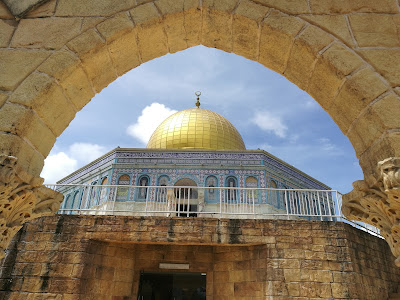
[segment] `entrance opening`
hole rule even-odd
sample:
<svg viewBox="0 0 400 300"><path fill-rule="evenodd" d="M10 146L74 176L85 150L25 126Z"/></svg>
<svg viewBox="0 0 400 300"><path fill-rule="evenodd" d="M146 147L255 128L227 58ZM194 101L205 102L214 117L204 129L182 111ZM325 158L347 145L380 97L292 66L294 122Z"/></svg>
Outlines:
<svg viewBox="0 0 400 300"><path fill-rule="evenodd" d="M174 189L174 192L176 200L176 211L178 217L197 217L197 213L198 209L198 192L196 188L197 186L196 182L188 178L184 178L177 181L174 186L180 187Z"/></svg>
<svg viewBox="0 0 400 300"><path fill-rule="evenodd" d="M143 272L140 277L138 295L138 300L206 300L206 273L157 273Z"/></svg>

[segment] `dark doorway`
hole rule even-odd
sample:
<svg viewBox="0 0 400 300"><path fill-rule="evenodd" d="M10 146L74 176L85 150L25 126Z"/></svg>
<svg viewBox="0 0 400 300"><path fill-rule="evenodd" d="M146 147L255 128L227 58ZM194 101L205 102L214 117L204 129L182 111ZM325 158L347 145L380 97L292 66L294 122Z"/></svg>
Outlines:
<svg viewBox="0 0 400 300"><path fill-rule="evenodd" d="M142 272L140 278L138 296L137 300L206 300L206 278L205 273L152 273Z"/></svg>
<svg viewBox="0 0 400 300"><path fill-rule="evenodd" d="M197 212L197 205L192 205L182 204L178 205L177 203L176 208L178 218L179 217L197 217L197 213L194 212Z"/></svg>

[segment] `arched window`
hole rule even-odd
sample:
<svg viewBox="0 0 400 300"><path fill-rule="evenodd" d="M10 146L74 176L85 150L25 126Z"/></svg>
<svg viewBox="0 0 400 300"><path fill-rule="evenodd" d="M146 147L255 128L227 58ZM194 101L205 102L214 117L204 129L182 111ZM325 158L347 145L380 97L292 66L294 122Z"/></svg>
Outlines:
<svg viewBox="0 0 400 300"><path fill-rule="evenodd" d="M71 195L69 195L71 194L67 195L64 201L63 209L64 208L65 210L61 213L68 214L72 213L68 210L72 208L71 205Z"/></svg>
<svg viewBox="0 0 400 300"><path fill-rule="evenodd" d="M195 181L189 178L184 178L179 180L173 185L182 188L175 188L174 190L175 196L176 198L185 199L197 199L198 197L198 193L197 189L197 185Z"/></svg>
<svg viewBox="0 0 400 300"><path fill-rule="evenodd" d="M147 197L148 188L150 181L149 177L145 175L143 175L139 177L138 182L138 186L140 186L138 193L138 199L143 200L145 200Z"/></svg>
<svg viewBox="0 0 400 300"><path fill-rule="evenodd" d="M118 187L117 192L117 201L127 201L129 190L129 188L127 187ZM130 183L130 176L126 174L122 175L121 175L118 180L118 185L129 185Z"/></svg>
<svg viewBox="0 0 400 300"><path fill-rule="evenodd" d="M237 189L233 189L233 188L238 186L237 184L237 180L235 177L231 176L226 179L226 187L228 187L231 189L227 189L226 193L227 195L227 200L230 201L237 201L238 199Z"/></svg>
<svg viewBox="0 0 400 300"><path fill-rule="evenodd" d="M100 197L99 202L101 203L105 201L106 201L107 197L107 187L102 187L101 188ZM104 177L101 182L101 185L104 186L102 185L107 185L108 180L107 177Z"/></svg>
<svg viewBox="0 0 400 300"><path fill-rule="evenodd" d="M98 184L97 181L95 181L91 183L90 194L88 204L88 208L90 208L96 204L96 198L98 194L98 187L94 186Z"/></svg>
<svg viewBox="0 0 400 300"><path fill-rule="evenodd" d="M219 191L216 189L212 189L216 187L218 182L216 177L214 176L208 176L206 180L206 187L208 187L211 189L206 189L206 200L210 202L213 202L218 200L219 196Z"/></svg>
<svg viewBox="0 0 400 300"><path fill-rule="evenodd" d="M275 190L269 190L268 193L269 203L274 206L278 208L280 208L280 204L278 200L279 198L279 191ZM278 187L277 183L276 181L271 179L269 185L270 188L273 189L277 189Z"/></svg>
<svg viewBox="0 0 400 300"><path fill-rule="evenodd" d="M166 200L167 194L167 189L165 188L158 188L157 191L157 200L160 201ZM165 187L163 186L168 186L169 179L167 176L163 175L159 177L158 182L158 186Z"/></svg>
<svg viewBox="0 0 400 300"><path fill-rule="evenodd" d="M74 210L79 209L80 209L81 201L79 200L81 200L79 196L80 192L81 191L76 191L74 194L73 200L73 204L72 207ZM77 211L72 211L72 213L77 213Z"/></svg>
<svg viewBox="0 0 400 300"><path fill-rule="evenodd" d="M253 177L254 176L250 176L246 178L246 183L245 181L246 187L247 188L253 188L250 190L246 190L246 197L247 201L251 201L249 200L256 202L258 199L258 189L257 191L258 186L258 182L257 178Z"/></svg>

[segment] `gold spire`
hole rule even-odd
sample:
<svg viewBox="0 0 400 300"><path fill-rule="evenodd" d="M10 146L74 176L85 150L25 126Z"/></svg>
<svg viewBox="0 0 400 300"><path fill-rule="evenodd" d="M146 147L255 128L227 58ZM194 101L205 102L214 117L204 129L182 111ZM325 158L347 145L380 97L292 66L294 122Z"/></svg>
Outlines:
<svg viewBox="0 0 400 300"><path fill-rule="evenodd" d="M195 93L196 97L197 95L197 100L196 104L195 104L198 109L200 107L200 103L199 98L201 94L201 93L202 92L198 91L196 92Z"/></svg>

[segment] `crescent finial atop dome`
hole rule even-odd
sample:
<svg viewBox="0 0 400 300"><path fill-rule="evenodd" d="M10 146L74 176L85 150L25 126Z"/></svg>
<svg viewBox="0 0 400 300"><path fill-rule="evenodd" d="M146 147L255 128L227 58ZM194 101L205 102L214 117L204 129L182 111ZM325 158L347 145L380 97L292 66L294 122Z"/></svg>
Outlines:
<svg viewBox="0 0 400 300"><path fill-rule="evenodd" d="M197 96L197 100L196 104L195 104L198 109L200 107L200 103L199 98L201 94L201 92L200 91L196 91L195 94Z"/></svg>

